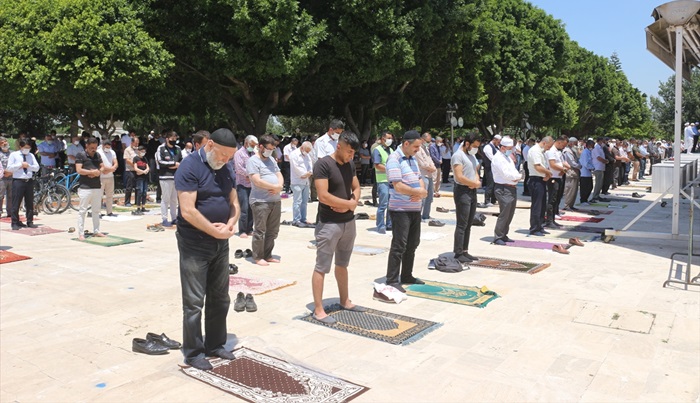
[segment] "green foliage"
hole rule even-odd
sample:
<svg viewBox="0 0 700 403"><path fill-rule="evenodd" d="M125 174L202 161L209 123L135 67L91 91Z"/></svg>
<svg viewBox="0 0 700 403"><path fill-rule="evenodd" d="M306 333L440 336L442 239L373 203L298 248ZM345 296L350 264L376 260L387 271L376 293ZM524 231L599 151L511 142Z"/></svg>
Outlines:
<svg viewBox="0 0 700 403"><path fill-rule="evenodd" d="M668 80L660 84L659 93L659 97L651 97L651 105L653 120L663 134L668 138L673 138L675 119L675 75L672 75ZM692 81L683 81L682 115L682 124L688 122L700 120L700 69L694 69L692 73Z"/></svg>

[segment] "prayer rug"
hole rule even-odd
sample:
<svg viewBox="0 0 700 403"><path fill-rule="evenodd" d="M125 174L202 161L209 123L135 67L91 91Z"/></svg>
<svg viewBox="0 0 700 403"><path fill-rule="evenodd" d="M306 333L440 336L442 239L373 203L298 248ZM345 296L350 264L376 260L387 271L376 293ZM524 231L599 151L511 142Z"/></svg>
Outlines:
<svg viewBox="0 0 700 403"><path fill-rule="evenodd" d="M356 312L343 309L338 303L324 308L327 314L333 317L337 322L333 324L325 324L313 318L311 314L297 318L304 321L377 340L397 345L405 345L421 338L426 334L436 329L440 324L435 322L367 308L367 312Z"/></svg>
<svg viewBox="0 0 700 403"><path fill-rule="evenodd" d="M108 216L106 215L101 218L101 220L113 222L125 222L130 221L139 220L143 218L142 216L126 215Z"/></svg>
<svg viewBox="0 0 700 403"><path fill-rule="evenodd" d="M3 230L8 232L17 233L30 236L44 235L49 234L64 232L64 231L45 226L40 226L36 228L23 227L18 230L13 230L9 229Z"/></svg>
<svg viewBox="0 0 700 403"><path fill-rule="evenodd" d="M488 287L477 287L424 280L426 284L411 284L405 287L407 295L434 300L482 308L499 296L496 292L488 290Z"/></svg>
<svg viewBox="0 0 700 403"><path fill-rule="evenodd" d="M293 402L297 403L312 402L347 402L354 399L370 388L352 383L339 378L317 372L243 347L234 351L235 360L228 360L217 358L210 361L214 369L207 371L203 371L189 366L180 368L187 375L222 390L248 402Z"/></svg>
<svg viewBox="0 0 700 403"><path fill-rule="evenodd" d="M12 252L4 250L0 250L0 264L10 263L13 262L31 259L32 258L27 256L16 254Z"/></svg>
<svg viewBox="0 0 700 403"><path fill-rule="evenodd" d="M96 237L92 236L86 237L85 241L81 241L77 238L72 238L72 240L103 246L108 247L140 242L143 240L139 240L122 237L112 235L108 235L104 237Z"/></svg>
<svg viewBox="0 0 700 403"><path fill-rule="evenodd" d="M604 207L608 208L619 209L625 208L628 206L626 205L615 205L608 203L591 203L588 205L598 207Z"/></svg>
<svg viewBox="0 0 700 403"><path fill-rule="evenodd" d="M549 267L550 263L535 263L488 257L478 257L476 261L469 263L469 266L481 267L499 270L519 272L522 273L534 274Z"/></svg>
<svg viewBox="0 0 700 403"><path fill-rule="evenodd" d="M587 233L603 234L606 229L612 229L611 227L599 228L595 227L591 227L579 225L580 226L563 226L557 229L561 231L569 231Z"/></svg>
<svg viewBox="0 0 700 403"><path fill-rule="evenodd" d="M612 202L616 202L635 203L639 203L640 201L641 200L630 198L618 197L614 197L606 196L608 197L604 197Z"/></svg>
<svg viewBox="0 0 700 403"><path fill-rule="evenodd" d="M250 294L257 295L262 294L297 284L295 281L280 279L273 279L242 275L243 274L237 274L235 275L229 276L229 292L233 293L242 292L245 294Z"/></svg>
<svg viewBox="0 0 700 403"><path fill-rule="evenodd" d="M11 217L2 217L4 218L0 218L0 222L5 223L11 224L12 220ZM21 222L25 222L26 224L26 216L22 215L19 218ZM35 216L33 219L34 222L39 221L41 220Z"/></svg>
<svg viewBox="0 0 700 403"><path fill-rule="evenodd" d="M577 216L565 215L558 219L559 220L563 221L580 222L584 222L597 223L601 222L605 219L604 218L592 217L585 217Z"/></svg>
<svg viewBox="0 0 700 403"><path fill-rule="evenodd" d="M539 241L527 240L513 240L513 242L506 242L505 246L526 248L531 249L536 249L551 250L556 244L561 245L568 248L569 245L566 243L556 243Z"/></svg>

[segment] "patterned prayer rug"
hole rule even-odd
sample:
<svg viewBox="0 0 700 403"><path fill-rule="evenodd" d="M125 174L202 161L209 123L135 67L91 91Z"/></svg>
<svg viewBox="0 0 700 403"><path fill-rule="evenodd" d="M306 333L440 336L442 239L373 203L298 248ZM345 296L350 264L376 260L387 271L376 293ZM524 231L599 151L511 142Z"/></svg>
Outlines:
<svg viewBox="0 0 700 403"><path fill-rule="evenodd" d="M98 237L90 236L86 238L83 242L102 246L109 247L127 244L141 242L143 240L139 240L122 237L112 235L108 235L104 237ZM72 238L72 240L79 241L79 238Z"/></svg>
<svg viewBox="0 0 700 403"><path fill-rule="evenodd" d="M576 216L566 215L559 218L559 220L564 221L579 222L583 222L598 223L604 220L604 218L592 217L586 217Z"/></svg>
<svg viewBox="0 0 700 403"><path fill-rule="evenodd" d="M354 399L369 389L369 388L311 370L243 347L234 351L235 360L226 360L218 358L211 360L212 370L204 371L191 367L183 367L182 371L187 375L231 394L248 402L292 402L296 403L313 402L347 402Z"/></svg>
<svg viewBox="0 0 700 403"><path fill-rule="evenodd" d="M435 322L367 308L367 312L356 312L343 309L338 303L324 308L327 314L333 317L338 322L329 325L316 320L310 314L297 318L304 321L377 340L397 345L405 345L421 338L441 325Z"/></svg>
<svg viewBox="0 0 700 403"><path fill-rule="evenodd" d="M413 284L406 286L407 295L440 301L482 308L499 296L496 292L488 290L488 287L477 287L424 280L426 284Z"/></svg>
<svg viewBox="0 0 700 403"><path fill-rule="evenodd" d="M242 292L245 294L250 294L257 295L262 294L286 287L291 286L296 284L296 282L282 279L273 279L242 275L243 274L237 274L235 275L229 276L229 293L235 293Z"/></svg>
<svg viewBox="0 0 700 403"><path fill-rule="evenodd" d="M2 217L4 218L0 218L0 222L5 223L11 224L12 220L11 217ZM25 222L26 224L26 216L22 215L21 214L19 218L21 222ZM40 221L40 219L35 216L33 219L34 222Z"/></svg>
<svg viewBox="0 0 700 403"><path fill-rule="evenodd" d="M469 263L469 267L480 267L493 269L533 274L537 273L549 267L550 263L535 263L503 259L488 257L476 257L479 260Z"/></svg>
<svg viewBox="0 0 700 403"><path fill-rule="evenodd" d="M568 248L569 245L566 243L556 243L539 241L529 240L513 240L513 242L506 242L505 246L526 248L530 249L534 249L551 250L554 246L558 244Z"/></svg>
<svg viewBox="0 0 700 403"><path fill-rule="evenodd" d="M0 264L10 263L13 262L31 259L32 258L27 256L16 254L12 252L4 250L0 250Z"/></svg>
<svg viewBox="0 0 700 403"><path fill-rule="evenodd" d="M13 230L9 229L3 230L9 232L23 234L23 235L34 236L50 234L64 232L64 231L56 229L46 226L40 226L36 228L32 228L24 227L17 230Z"/></svg>

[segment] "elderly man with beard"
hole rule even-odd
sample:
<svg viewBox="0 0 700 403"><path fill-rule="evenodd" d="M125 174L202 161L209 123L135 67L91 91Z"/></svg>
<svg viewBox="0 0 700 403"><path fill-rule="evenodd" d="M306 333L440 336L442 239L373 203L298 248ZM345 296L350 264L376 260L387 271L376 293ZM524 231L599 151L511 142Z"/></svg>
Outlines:
<svg viewBox="0 0 700 403"><path fill-rule="evenodd" d="M514 143L511 137L506 136L502 138L499 144L499 149L493 156L491 165L494 183L494 193L498 203L500 212L494 230L494 244L499 245L505 245L506 242L513 242L507 235L515 212L517 198L516 184L520 181L521 176L518 170L515 166L515 162L512 155Z"/></svg>
<svg viewBox="0 0 700 403"><path fill-rule="evenodd" d="M219 129L212 133L205 146L183 161L175 173L174 179L179 201L178 228L176 235L178 248L183 307L183 340L182 350L185 363L201 370L211 370L212 366L205 357L214 356L231 360L235 356L225 348L227 337L226 319L230 304L229 287L229 239L234 235L239 213L239 208L233 170L227 162L233 157L238 145L234 135L229 129ZM202 335L202 312L204 308L206 340Z"/></svg>

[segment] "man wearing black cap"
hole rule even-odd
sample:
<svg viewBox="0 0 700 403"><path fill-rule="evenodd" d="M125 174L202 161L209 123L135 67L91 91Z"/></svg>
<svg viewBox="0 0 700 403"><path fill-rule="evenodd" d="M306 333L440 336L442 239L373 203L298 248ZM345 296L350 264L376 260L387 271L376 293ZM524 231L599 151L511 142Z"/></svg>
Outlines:
<svg viewBox="0 0 700 403"><path fill-rule="evenodd" d="M206 360L205 356L215 356L232 360L235 356L224 347L227 337L226 317L229 309L230 299L228 291L229 277L229 238L235 234L235 225L239 216L239 207L234 180L234 174L228 161L232 158L238 146L234 135L229 129L219 129L212 133L205 146L184 160L175 173L175 184L179 202L177 236L183 306L183 352L186 364L202 370L212 369L212 365ZM202 335L201 324L202 312L204 306L206 341Z"/></svg>

